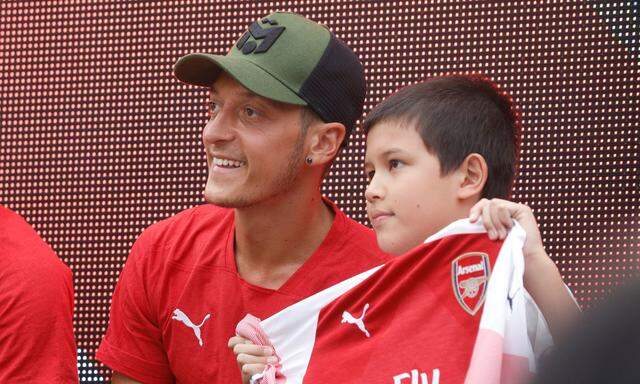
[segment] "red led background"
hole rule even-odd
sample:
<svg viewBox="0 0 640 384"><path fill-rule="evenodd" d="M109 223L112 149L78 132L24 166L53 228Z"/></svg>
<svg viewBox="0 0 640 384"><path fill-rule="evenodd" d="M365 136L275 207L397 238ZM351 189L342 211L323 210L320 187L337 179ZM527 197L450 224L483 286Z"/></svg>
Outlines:
<svg viewBox="0 0 640 384"><path fill-rule="evenodd" d="M109 299L129 249L139 232L152 223L200 202L206 173L199 133L206 121L206 91L182 85L172 77L172 66L178 57L194 51L224 53L250 22L274 10L294 10L328 26L356 50L365 66L368 83L367 110L396 88L435 75L450 72L480 72L488 75L511 93L522 111L525 134L515 199L531 205L538 216L546 246L581 305L588 307L625 279L639 274L640 196L639 178L640 64L637 2L503 2L341 1L172 1L150 2L97 1L4 1L0 3L1 64L0 202L25 216L74 271L76 294L76 328L81 382L107 381L110 372L92 359L108 319ZM335 164L323 189L352 217L364 222L363 137L359 134Z"/></svg>

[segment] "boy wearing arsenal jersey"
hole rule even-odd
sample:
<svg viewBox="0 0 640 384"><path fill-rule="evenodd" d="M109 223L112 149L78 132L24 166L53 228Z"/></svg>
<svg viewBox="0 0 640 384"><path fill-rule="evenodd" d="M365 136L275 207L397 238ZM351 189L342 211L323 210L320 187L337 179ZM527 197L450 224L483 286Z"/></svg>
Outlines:
<svg viewBox="0 0 640 384"><path fill-rule="evenodd" d="M523 250L525 261L524 283L548 322L551 333L555 338L564 335L579 311L573 299L565 288L558 270L545 251L534 215L528 206L508 201L516 172L521 136L519 117L510 98L488 79L474 75L453 75L434 78L402 89L379 104L369 113L363 124L367 137L365 169L370 182L366 190L367 211L381 249L392 254L402 254L419 245L428 237L455 220L469 217L473 223L481 217L491 239L504 239L516 219L528 235Z"/></svg>

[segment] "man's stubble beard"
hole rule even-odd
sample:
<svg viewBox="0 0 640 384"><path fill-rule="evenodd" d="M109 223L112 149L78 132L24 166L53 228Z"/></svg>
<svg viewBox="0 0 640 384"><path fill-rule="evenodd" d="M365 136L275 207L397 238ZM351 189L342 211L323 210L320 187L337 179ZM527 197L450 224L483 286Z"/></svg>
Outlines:
<svg viewBox="0 0 640 384"><path fill-rule="evenodd" d="M306 136L306 130L301 132L289 157L285 169L270 181L263 182L262 188L246 193L242 196L213 199L207 197L205 186L205 200L209 203L222 207L229 208L246 208L250 207L286 192L294 186L304 162L303 157L304 140Z"/></svg>

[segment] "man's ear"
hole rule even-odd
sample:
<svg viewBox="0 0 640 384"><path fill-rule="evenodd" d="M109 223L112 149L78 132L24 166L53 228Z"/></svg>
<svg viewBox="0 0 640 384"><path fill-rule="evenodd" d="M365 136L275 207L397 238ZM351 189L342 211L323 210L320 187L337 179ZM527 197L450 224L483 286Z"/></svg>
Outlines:
<svg viewBox="0 0 640 384"><path fill-rule="evenodd" d="M326 164L332 161L337 154L344 139L345 138L346 130L344 125L336 122L327 123L321 122L316 122L309 127L309 148L306 156L312 159L312 164Z"/></svg>
<svg viewBox="0 0 640 384"><path fill-rule="evenodd" d="M458 190L458 198L464 200L474 196L481 197L483 189L487 181L488 175L488 167L485 159L479 154L473 153L468 155L459 167L457 172L460 176L460 182Z"/></svg>

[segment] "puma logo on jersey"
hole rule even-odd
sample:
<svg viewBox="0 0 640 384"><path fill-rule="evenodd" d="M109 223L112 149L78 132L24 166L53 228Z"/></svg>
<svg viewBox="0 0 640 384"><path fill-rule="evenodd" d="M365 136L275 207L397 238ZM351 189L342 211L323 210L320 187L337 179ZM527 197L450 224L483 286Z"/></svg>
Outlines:
<svg viewBox="0 0 640 384"><path fill-rule="evenodd" d="M174 309L172 319L182 322L186 326L192 329L198 341L199 346L203 346L203 342L201 336L201 328L204 324L211 316L210 314L206 314L204 318L199 325L195 325L184 312L179 309Z"/></svg>
<svg viewBox="0 0 640 384"><path fill-rule="evenodd" d="M421 374L417 369L413 369L410 373L404 373L397 375L393 377L393 383L396 384L439 384L440 373L439 369L434 369L432 372L431 382L426 373L422 372Z"/></svg>
<svg viewBox="0 0 640 384"><path fill-rule="evenodd" d="M366 303L363 310L362 315L358 318L356 318L346 311L343 312L342 317L341 323L345 323L354 324L367 336L365 337L370 337L370 334L366 328L364 324L364 317L368 308L370 304Z"/></svg>

